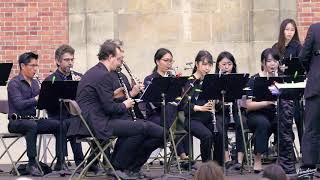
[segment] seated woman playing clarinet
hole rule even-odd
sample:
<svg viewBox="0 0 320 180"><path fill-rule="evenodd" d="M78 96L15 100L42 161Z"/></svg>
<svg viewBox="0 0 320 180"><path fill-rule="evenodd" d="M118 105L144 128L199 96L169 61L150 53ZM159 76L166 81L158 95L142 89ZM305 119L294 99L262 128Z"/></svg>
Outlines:
<svg viewBox="0 0 320 180"><path fill-rule="evenodd" d="M202 162L206 162L212 160L211 151L212 146L214 142L218 140L222 141L222 136L216 128L216 123L215 119L213 115L213 102L205 100L198 99L202 86L202 82L206 74L207 74L212 70L213 62L212 55L207 51L201 50L203 51L199 51L195 59L195 66L193 70L193 74L191 75L190 79L186 84L184 91L190 91L188 92L191 97L191 104L190 113L191 119L190 123L192 135L201 140L200 149ZM221 145L214 149L214 154L222 155L222 147ZM185 116L188 117L189 111L188 107L189 106L185 105ZM220 159L218 164L222 165L222 161Z"/></svg>

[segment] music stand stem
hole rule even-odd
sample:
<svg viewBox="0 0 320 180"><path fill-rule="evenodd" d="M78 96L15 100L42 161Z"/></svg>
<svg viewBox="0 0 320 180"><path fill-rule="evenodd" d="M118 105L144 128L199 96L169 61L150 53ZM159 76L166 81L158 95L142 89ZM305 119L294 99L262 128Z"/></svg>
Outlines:
<svg viewBox="0 0 320 180"><path fill-rule="evenodd" d="M163 134L164 150L164 174L167 174L168 173L167 156L167 150L166 148L167 144L166 131L167 133L166 128L166 113L165 108L166 110L166 105L165 94L163 93L161 95L162 97L162 101L161 106L162 110L163 130Z"/></svg>
<svg viewBox="0 0 320 180"><path fill-rule="evenodd" d="M222 99L222 147L223 145L222 152L222 165L224 174L226 174L225 159L225 105L224 107L225 101L225 95L226 91L224 90L221 91Z"/></svg>
<svg viewBox="0 0 320 180"><path fill-rule="evenodd" d="M191 128L191 98L192 97L188 96L188 103L187 101L188 105L188 138L189 154L188 169L190 172L192 167L193 154L192 147L193 149L192 145Z"/></svg>
<svg viewBox="0 0 320 180"><path fill-rule="evenodd" d="M279 154L280 152L280 145L279 147L280 141L280 108L281 104L279 103L281 103L280 99L280 95L281 94L277 95L277 106L276 110L277 114L277 163L279 166L280 162Z"/></svg>

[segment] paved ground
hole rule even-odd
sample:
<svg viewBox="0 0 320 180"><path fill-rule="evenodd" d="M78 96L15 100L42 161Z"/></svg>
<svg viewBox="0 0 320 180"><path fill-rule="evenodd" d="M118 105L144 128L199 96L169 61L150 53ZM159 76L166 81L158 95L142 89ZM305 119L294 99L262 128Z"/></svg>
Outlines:
<svg viewBox="0 0 320 180"><path fill-rule="evenodd" d="M150 169L144 168L145 175L146 174L156 180L167 179L192 179L193 176L191 175L192 173L185 171L181 174L172 172L169 175L163 176L163 171L162 166L158 165L153 165L148 168ZM246 171L241 176L240 172L235 171L233 172L228 172L227 177L228 180L255 180L259 179L259 175ZM0 175L0 179L17 179L21 180L38 179L68 179L68 176L64 177L61 177L58 175L53 174L48 177L44 178L37 178L29 176L23 176L21 177L13 176L7 173L3 173ZM86 179L113 179L113 178L105 176L100 176L96 177L87 177ZM5 171L9 171L10 169L10 165L0 165L0 168ZM176 169L171 170L176 172ZM90 175L92 176L92 174L88 174Z"/></svg>

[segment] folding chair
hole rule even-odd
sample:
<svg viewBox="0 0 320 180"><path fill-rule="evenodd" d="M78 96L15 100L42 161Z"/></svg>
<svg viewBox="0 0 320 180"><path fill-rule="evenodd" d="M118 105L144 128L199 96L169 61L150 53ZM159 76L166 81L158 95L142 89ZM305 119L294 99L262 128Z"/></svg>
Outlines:
<svg viewBox="0 0 320 180"><path fill-rule="evenodd" d="M0 159L6 154L7 154L10 160L12 166L15 172L19 177L20 175L20 174L17 169L17 164L22 157L24 155L26 151L22 154L18 160L19 161L14 162L14 161L9 151L9 150L13 145L14 144L22 137L24 137L24 135L15 133L0 133L0 137L2 145L4 148L4 152L1 154ZM1 100L0 103L0 113L7 114L9 110L8 109L8 101L6 100ZM5 139L13 139L13 141L9 144L7 145L5 141Z"/></svg>
<svg viewBox="0 0 320 180"><path fill-rule="evenodd" d="M93 142L97 147L97 151L98 149L99 153L95 154L95 156L83 169L80 174L78 178L82 180L82 176L86 173L89 168L94 162L95 160L99 158L100 155L102 155L105 159L108 165L109 166L116 177L118 179L120 179L111 163L110 163L109 159L105 153L104 151L111 145L114 140L115 139L110 138L108 143L106 143L102 148L102 145L95 136L88 124L82 115L82 112L79 106L76 101L68 99L64 99L63 101L70 113L71 114L79 117L81 121L88 131L90 135L90 136L87 137L88 140L88 138L93 141ZM78 165L72 174L69 179L73 179L73 177L76 173L85 163L88 160L89 156L88 156ZM94 149L92 153L94 153L95 150ZM69 106L67 105L68 103L69 105Z"/></svg>

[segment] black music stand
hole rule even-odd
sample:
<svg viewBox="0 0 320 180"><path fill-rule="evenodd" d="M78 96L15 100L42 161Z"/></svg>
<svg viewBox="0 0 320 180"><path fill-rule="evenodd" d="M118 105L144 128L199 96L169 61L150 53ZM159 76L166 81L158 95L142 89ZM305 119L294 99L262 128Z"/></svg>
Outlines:
<svg viewBox="0 0 320 180"><path fill-rule="evenodd" d="M291 57L287 57L282 60L282 64L286 65L285 66L284 74L287 75L294 76L292 77L299 75L305 75L305 70L303 66L298 57L294 57L290 56Z"/></svg>
<svg viewBox="0 0 320 180"><path fill-rule="evenodd" d="M13 64L14 63L0 63L0 86L6 86L8 80Z"/></svg>
<svg viewBox="0 0 320 180"><path fill-rule="evenodd" d="M175 99L180 96L182 91L182 88L188 80L188 77L157 77L152 79L151 83L147 86L144 92L140 98L145 102L161 103L161 118L163 122L163 131L164 137L163 135L164 149L164 175L165 177L168 173L169 169L168 170L167 157L167 153L166 149L167 139L166 135L167 133L166 126L167 128L166 121L166 113L165 111L167 103L173 102L177 100ZM177 178L181 178L183 177L174 176Z"/></svg>
<svg viewBox="0 0 320 180"><path fill-rule="evenodd" d="M78 82L79 81L43 81L41 85L37 107L37 109L41 110L46 109L48 110L53 109L59 109L60 111L60 116L59 118L60 122L60 126L59 130L62 135L62 127L63 121L62 117L63 105L63 99L75 99L77 90ZM63 150L63 146L61 143L60 148L61 153L60 156L64 156ZM64 176L69 172L67 172L61 171L63 172L59 172L60 176ZM62 160L66 157L60 157ZM60 164L61 167L63 167L63 164ZM59 141L62 143L62 140Z"/></svg>
<svg viewBox="0 0 320 180"><path fill-rule="evenodd" d="M199 99L208 100L221 100L223 105L222 106L222 135L223 141L222 139L223 152L222 150L223 170L225 174L226 172L224 159L225 147L225 108L224 106L225 102L232 102L236 100L237 99L241 99L242 97L245 93L244 89L247 82L249 78L249 74L210 74L206 75L203 81L202 87L202 91L199 96Z"/></svg>
<svg viewBox="0 0 320 180"><path fill-rule="evenodd" d="M281 99L288 100L301 99L303 95L304 91L304 89L298 88L293 88L295 89L289 88L285 88L279 89L280 93L278 94L272 94L268 88L269 87L275 84L275 82L279 83L302 82L305 76L302 75L298 76L294 75L297 77L290 76L270 77L256 77L254 80L253 96L253 100L258 101L277 101L277 105L276 109L277 115L277 163L279 163L279 150L280 138L279 134L280 130L280 111Z"/></svg>

